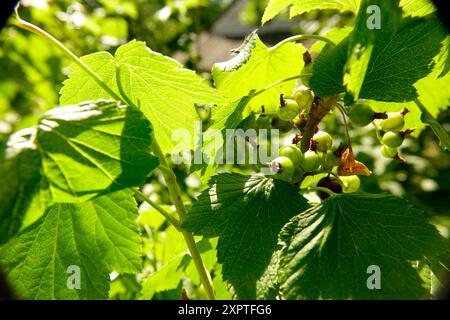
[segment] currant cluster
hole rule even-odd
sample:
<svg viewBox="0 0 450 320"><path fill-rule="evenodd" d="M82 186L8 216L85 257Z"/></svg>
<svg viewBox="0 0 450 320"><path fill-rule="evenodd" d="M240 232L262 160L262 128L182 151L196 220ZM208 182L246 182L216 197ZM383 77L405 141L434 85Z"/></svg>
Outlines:
<svg viewBox="0 0 450 320"><path fill-rule="evenodd" d="M415 129L407 129L402 131L405 125L405 115L409 112L407 108L399 112L379 113L375 113L369 105L365 104L357 104L351 108L347 114L353 124L357 126L362 127L369 125L373 120L380 119L379 124L379 128L381 132L380 141L383 146L381 152L382 156L399 160L401 160L397 149L402 145L406 136L412 133Z"/></svg>
<svg viewBox="0 0 450 320"><path fill-rule="evenodd" d="M282 146L279 150L279 156L268 164L275 176L275 178L296 184L302 181L306 176L321 173L326 173L337 172L336 168L341 164L341 158L343 151L342 143L337 150L332 150L333 140L330 134L324 131L319 130L312 137L309 150L302 152L300 142L294 139L292 144ZM308 113L311 106L314 100L314 93L306 87L302 87L295 92L292 98L285 98L281 95L279 104L277 110L277 114L280 119L296 123L302 113ZM354 175L335 177L329 175L319 181L318 186L327 188L335 193L350 192L358 191L360 184L359 176ZM319 196L323 199L329 196L326 192L319 192Z"/></svg>
<svg viewBox="0 0 450 320"><path fill-rule="evenodd" d="M391 158L401 161L398 151L406 135L412 133L412 129L402 131L405 125L405 116L409 110L406 109L400 112L374 112L370 106L363 102L345 108L337 101L342 101L338 96L325 99L318 98L309 87L309 76L304 76L301 81L303 85L295 90L292 96L280 95L280 100L276 110L277 117L286 123L299 129L301 133L294 138L291 144L283 146L279 149L279 156L268 164L273 172L275 178L299 185L306 176L322 173L329 173L317 183L318 195L323 199L329 197L330 192L326 192L325 188L335 193L347 193L356 192L360 187L359 175L371 175L370 170L362 163L356 160L353 153L351 141L347 126L347 121L344 122L348 140L348 148L344 148L342 142L337 150L332 150L333 140L329 133L318 129L318 124L327 113L333 109L341 112L345 121L346 115L354 126L363 127L373 123L377 131L377 135L383 146L381 153L384 157ZM308 52L303 56L305 64L302 74L308 75L312 73L312 59ZM302 135L306 132L306 139L302 139ZM304 151L309 145L309 149Z"/></svg>

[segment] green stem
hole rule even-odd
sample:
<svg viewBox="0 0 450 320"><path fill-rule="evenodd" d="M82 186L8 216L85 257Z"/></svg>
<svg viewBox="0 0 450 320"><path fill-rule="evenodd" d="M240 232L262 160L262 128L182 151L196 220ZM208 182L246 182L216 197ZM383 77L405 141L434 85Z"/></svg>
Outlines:
<svg viewBox="0 0 450 320"><path fill-rule="evenodd" d="M349 149L352 150L352 146L351 139L349 134L348 125L346 118L346 113L343 106L341 104L337 103L334 105L337 107L341 114L343 118L344 125L347 138L348 139Z"/></svg>
<svg viewBox="0 0 450 320"><path fill-rule="evenodd" d="M136 197L143 201L147 202L149 204L166 218L177 230L181 232L181 227L179 221L169 213L156 203L146 196L140 191L138 190L134 190Z"/></svg>
<svg viewBox="0 0 450 320"><path fill-rule="evenodd" d="M80 59L66 47L61 42L45 31L34 25L20 18L18 11L20 1L15 10L17 21L17 25L22 28L38 35L50 41L56 45L75 63L90 76L107 92L116 100L123 102L129 98L120 98L101 78ZM211 279L203 264L200 253L196 245L195 240L192 234L185 231L181 231L184 237L189 250L193 259L203 286L209 299L215 299ZM176 208L180 219L180 225L186 216L186 210L182 201L175 174L169 169L170 174L166 171L163 171L163 173L172 201ZM153 150L159 158L160 162L164 167L169 168L164 156L155 138L152 143L153 145Z"/></svg>
<svg viewBox="0 0 450 320"><path fill-rule="evenodd" d="M292 36L281 41L274 46L268 49L270 50L274 50L289 42L293 42L301 40L311 40L309 39L323 41L333 46L337 45L331 40L325 37L318 35L308 34L306 35L298 35Z"/></svg>
<svg viewBox="0 0 450 320"><path fill-rule="evenodd" d="M331 196L335 196L337 194L335 193L329 189L324 187L320 187L316 186L317 187L309 187L304 189L300 189L300 192L303 193L307 193L317 191L321 191L326 193Z"/></svg>
<svg viewBox="0 0 450 320"><path fill-rule="evenodd" d="M435 134L438 138L440 142L441 149L445 151L446 150L450 150L450 137L446 130L443 127L437 120L427 109L419 99L415 99L415 103L418 107L422 113L421 118L422 122L428 124L432 129Z"/></svg>
<svg viewBox="0 0 450 320"><path fill-rule="evenodd" d="M29 31L42 37L50 41L61 49L67 56L70 60L76 64L93 78L99 86L101 86L114 100L119 101L123 101L102 79L88 66L83 62L72 52L59 41L50 34L42 29L22 19L18 13L18 9L20 5L20 1L15 8L15 12L17 20L16 25L19 27Z"/></svg>
<svg viewBox="0 0 450 320"><path fill-rule="evenodd" d="M381 145L383 145L383 143L381 133L381 129L374 120L373 122L372 120L372 123L375 129L376 135L377 138Z"/></svg>
<svg viewBox="0 0 450 320"><path fill-rule="evenodd" d="M309 74L302 74L293 76L283 79L277 81L254 93L253 94L251 98L253 98L260 94L261 94L270 89L282 83L298 79L304 77L309 77L313 74L311 74L307 73Z"/></svg>
<svg viewBox="0 0 450 320"><path fill-rule="evenodd" d="M195 240L192 234L181 229L180 226L184 220L187 214L184 204L181 198L181 193L179 189L175 173L171 170L169 165L166 160L165 156L158 143L157 139L153 139L152 146L152 150L159 159L160 163L159 167L163 175L173 204L175 205L179 218L178 226L180 227L178 230L182 232L184 238L190 252L195 265L199 274L200 279L209 299L215 299L214 293L210 277L204 266L201 256L196 245ZM118 89L121 95L128 105L135 106L133 102L128 97L121 86L120 79L120 73L119 66L116 66L116 76Z"/></svg>
<svg viewBox="0 0 450 320"><path fill-rule="evenodd" d="M180 191L176 180L176 176L172 170L167 171L169 166L165 158L165 156L156 140L153 140L153 150L155 154L160 160L161 168L165 168L162 172L172 201L176 208L179 216L181 225L187 214L184 204L182 201ZM210 276L205 268L199 251L196 245L195 240L192 234L186 231L182 231L182 233L200 277L201 282L209 299L214 300L215 297Z"/></svg>

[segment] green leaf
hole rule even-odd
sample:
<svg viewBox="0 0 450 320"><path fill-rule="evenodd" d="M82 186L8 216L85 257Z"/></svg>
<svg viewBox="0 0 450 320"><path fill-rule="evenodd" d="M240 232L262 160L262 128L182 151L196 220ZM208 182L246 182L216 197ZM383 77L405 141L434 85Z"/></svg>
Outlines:
<svg viewBox="0 0 450 320"><path fill-rule="evenodd" d="M439 21L435 18L428 19L409 19L403 20L402 25L396 33L384 32L380 33L371 52L371 57L367 67L365 77L359 94L360 98L392 102L404 102L414 100L417 96L416 90L413 86L415 82L427 76L433 69L433 57L437 55L445 35ZM350 36L336 47L326 46L314 63L312 77L310 81L312 87L319 96L332 96L343 92L343 70L348 58L346 54L350 38ZM411 65L416 66L411 69ZM359 79L358 84L362 81Z"/></svg>
<svg viewBox="0 0 450 320"><path fill-rule="evenodd" d="M450 150L450 136L445 129L432 115L428 110L420 101L421 100L416 100L416 103L420 110L422 114L421 117L421 121L426 124L430 125L433 131L438 138L439 139L442 150L447 151L445 150Z"/></svg>
<svg viewBox="0 0 450 320"><path fill-rule="evenodd" d="M19 231L21 227L23 219L27 211L31 201L31 195L36 187L39 183L40 177L39 172L33 169L37 162L39 162L39 157L37 152L32 150L27 150L22 152L17 156L0 162L0 244L5 242Z"/></svg>
<svg viewBox="0 0 450 320"><path fill-rule="evenodd" d="M143 113L151 122L155 132L155 136L164 152L170 152L175 145L184 150L193 150L195 146L194 131L195 122L200 121L194 104L215 104L220 105L226 103L226 99L214 89L203 79L192 71L183 68L179 63L172 59L150 50L143 42L132 41L118 48L114 57L105 52L96 53L82 58L82 60L98 74L116 93L120 95L117 85L116 70L118 64L121 87L127 98L140 108ZM81 101L104 98L111 98L94 80L90 78L78 67L73 67L73 71L61 90L61 104L77 103ZM188 138L179 143L172 141L172 132L184 128Z"/></svg>
<svg viewBox="0 0 450 320"><path fill-rule="evenodd" d="M347 26L345 27L332 29L322 35L327 38L333 42L333 43L338 44L342 41L353 31L352 27ZM311 54L314 53L320 53L327 44L326 42L322 41L317 41L311 46L309 50Z"/></svg>
<svg viewBox="0 0 450 320"><path fill-rule="evenodd" d="M303 67L302 55L306 49L301 44L287 43L275 48L267 48L254 32L246 41L239 54L231 60L213 65L212 73L214 82L219 91L221 92L231 100L236 100L247 95L253 90L259 90L279 80L300 74ZM249 104L249 109L260 113L264 107L265 114L275 113L279 100L280 93L291 94L295 86L295 81L291 81L279 85L272 88L254 98Z"/></svg>
<svg viewBox="0 0 450 320"><path fill-rule="evenodd" d="M361 88L363 84L372 54L374 47L382 45L380 39L384 40L387 36L396 32L399 26L401 15L401 11L396 1L370 0L363 0L360 5L360 9L356 18L355 26L349 40L348 57L343 80L346 87L347 92L351 94L354 100L358 100ZM367 26L369 19L373 13L369 14L368 8L375 5L379 7L380 13L379 20L381 25L381 29L369 29Z"/></svg>
<svg viewBox="0 0 450 320"><path fill-rule="evenodd" d="M323 48L319 56L315 60L313 64L313 73L309 83L317 96L326 97L335 95L344 91L343 79L344 73L344 68L346 63L349 44L349 37L347 37L336 46L332 46L328 44Z"/></svg>
<svg viewBox="0 0 450 320"><path fill-rule="evenodd" d="M280 233L280 259L278 267L278 280L285 299L350 299L422 299L427 293L416 268L412 267L412 262L436 257L448 250L446 242L432 225L428 223L422 212L414 208L405 200L388 195L349 194L332 197L323 203L304 212L291 220ZM369 290L367 285L368 279L373 273L367 268L374 265L380 268L381 288Z"/></svg>
<svg viewBox="0 0 450 320"><path fill-rule="evenodd" d="M0 244L5 242L14 235L21 229L27 226L39 218L44 212L51 200L48 193L41 187L40 183L41 175L38 169L41 165L40 157L38 152L34 143L34 139L36 132L36 128L29 128L15 132L8 138L4 154L0 156Z"/></svg>
<svg viewBox="0 0 450 320"><path fill-rule="evenodd" d="M360 0L330 0L326 1L320 0L270 0L265 10L262 20L262 24L264 24L268 21L272 19L277 15L284 9L291 6L290 13L291 18L295 16L312 10L335 9L341 12L350 11L354 13L358 12L358 8Z"/></svg>
<svg viewBox="0 0 450 320"><path fill-rule="evenodd" d="M223 278L234 286L240 299L251 299L256 297L256 282L263 273L276 247L277 236L282 227L291 217L305 209L307 205L306 200L300 196L296 187L285 182L259 176L246 176L235 173L222 173L212 178L210 182L210 188L204 191L189 211L183 227L197 234L207 237L219 237L217 249L218 262L223 264Z"/></svg>
<svg viewBox="0 0 450 320"><path fill-rule="evenodd" d="M131 191L120 191L107 196L100 197L85 203L77 204L56 204L48 208L42 217L23 231L19 235L0 247L0 265L7 274L7 278L11 282L19 297L27 299L104 299L108 297L109 283L109 273L113 271L122 272L139 272L141 265L141 250L140 239L136 222L137 214L136 204ZM80 270L80 289L69 289L67 284L72 273L68 272L69 266L78 266Z"/></svg>
<svg viewBox="0 0 450 320"><path fill-rule="evenodd" d="M186 250L186 246L180 232L172 228L170 233L165 232L165 238L167 239L164 244L159 244L159 247L164 246L162 253L156 252L158 256L158 261L167 259L159 259L163 253L169 257L168 261L161 267L144 279L142 283L142 287L140 299L151 299L156 293L177 288L185 276L189 277L191 283L197 286L201 284L197 270L190 255ZM199 251L201 255L204 266L208 272L215 268L217 261L215 255L215 251L210 240L205 239L196 242ZM178 246L177 250L173 250L175 246ZM220 281L215 281L220 285Z"/></svg>
<svg viewBox="0 0 450 320"><path fill-rule="evenodd" d="M418 17L423 17L428 15L432 13L436 10L431 0L400 0L400 5L402 8L405 16Z"/></svg>
<svg viewBox="0 0 450 320"><path fill-rule="evenodd" d="M404 102L414 100L417 96L416 90L413 86L414 83L425 77L432 71L433 65L433 57L437 55L441 47L441 43L445 36L441 24L436 18L424 20L420 19L408 20L404 24L396 34L380 38L379 44L374 47L366 76L361 92L360 97L367 99L382 101Z"/></svg>
<svg viewBox="0 0 450 320"><path fill-rule="evenodd" d="M209 179L214 173L214 169L217 165L219 160L223 158L223 153L226 151L224 147L234 137L230 136L227 138L226 131L232 129L236 129L243 119L243 114L246 107L251 100L253 92L251 92L249 96L244 96L224 106L218 106L212 110L211 121L211 126L202 136L202 141L195 153L193 160L194 162L191 166L191 171L201 170L203 182L207 183Z"/></svg>
<svg viewBox="0 0 450 320"><path fill-rule="evenodd" d="M437 77L443 77L449 73L450 69L450 37L448 34L447 36L442 43L442 48L440 54L438 55L436 68L440 71L440 72Z"/></svg>
<svg viewBox="0 0 450 320"><path fill-rule="evenodd" d="M189 254L183 253L171 259L167 264L157 271L143 280L140 300L151 300L155 293L163 291L177 288L184 274L184 272L190 263L192 258Z"/></svg>
<svg viewBox="0 0 450 320"><path fill-rule="evenodd" d="M142 182L146 175L158 166L158 159L150 154L152 130L150 124L139 111L131 107L120 106L114 102L101 100L96 102L87 102L77 105L56 108L46 113L38 125L37 142L42 158L42 168L45 181L55 202L76 202L136 185Z"/></svg>
<svg viewBox="0 0 450 320"><path fill-rule="evenodd" d="M450 74L440 78L436 78L439 70L435 69L431 74L415 83L414 86L418 93L419 99L424 105L432 117L435 118L439 115L439 112L446 109L450 102L450 92L448 89L450 86ZM427 125L421 120L422 111L421 111L414 101L406 103L378 102L377 101L366 101L375 111L382 112L391 112L400 111L405 108L411 111L405 116L405 128L415 128L416 130L412 135L417 137Z"/></svg>

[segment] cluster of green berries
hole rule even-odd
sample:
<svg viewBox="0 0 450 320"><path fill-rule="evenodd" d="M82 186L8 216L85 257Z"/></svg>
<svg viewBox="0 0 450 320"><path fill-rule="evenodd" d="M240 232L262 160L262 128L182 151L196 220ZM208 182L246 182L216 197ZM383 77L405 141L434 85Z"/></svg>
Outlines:
<svg viewBox="0 0 450 320"><path fill-rule="evenodd" d="M329 172L340 164L340 157L336 153L332 151L332 137L327 132L319 131L312 137L312 145L314 150L310 149L303 153L297 145L293 144L282 146L279 150L279 156L268 164L277 179L283 180L292 183L296 183L302 180L305 175L325 171ZM331 177L324 178L319 182L318 186L326 187L337 193L348 192L354 192L358 190L360 185L360 181L358 176L344 176L339 179ZM323 194L323 199L327 197L327 194Z"/></svg>
<svg viewBox="0 0 450 320"><path fill-rule="evenodd" d="M282 95L280 97L280 102L277 108L277 115L281 120L286 121L293 121L300 113L305 112L309 112L310 107L313 102L314 98L312 91L306 88L303 88L296 91L293 97L286 98Z"/></svg>
<svg viewBox="0 0 450 320"><path fill-rule="evenodd" d="M354 125L362 127L366 126L376 119L381 119L379 124L381 129L384 133L381 140L383 145L381 152L382 155L387 158L394 158L398 157L398 149L402 144L406 135L410 134L414 129L410 129L402 131L405 125L405 121L404 117L408 112L407 108L400 112L379 113L375 113L370 106L363 104L358 104L349 109L348 116Z"/></svg>

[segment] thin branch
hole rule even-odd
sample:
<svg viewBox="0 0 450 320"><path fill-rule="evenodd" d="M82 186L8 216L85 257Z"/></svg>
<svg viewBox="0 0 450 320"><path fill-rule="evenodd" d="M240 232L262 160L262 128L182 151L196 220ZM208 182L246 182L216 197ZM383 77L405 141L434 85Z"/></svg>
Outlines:
<svg viewBox="0 0 450 320"><path fill-rule="evenodd" d="M256 97L257 95L261 94L270 89L282 83L298 79L304 77L309 77L313 74L307 73L309 74L302 74L293 76L283 79L277 81L254 93L253 92L252 98Z"/></svg>
<svg viewBox="0 0 450 320"><path fill-rule="evenodd" d="M318 35L308 34L306 35L296 35L285 39L281 41L269 49L271 51L276 49L289 42L293 42L301 40L316 40L323 41L333 46L337 45L331 40L325 37Z"/></svg>
<svg viewBox="0 0 450 320"><path fill-rule="evenodd" d="M79 58L59 41L50 34L37 26L26 21L21 18L18 12L20 5L19 1L15 8L15 12L17 20L16 25L21 28L29 31L44 38L45 39L49 40L60 48L67 55L70 60L76 64L93 78L99 86L101 86L112 98L117 101L123 101L102 79L88 66Z"/></svg>
<svg viewBox="0 0 450 320"><path fill-rule="evenodd" d="M180 223L178 220L156 203L146 196L140 191L138 190L134 190L136 197L143 201L147 202L149 204L166 218L177 230L181 232L181 228Z"/></svg>
<svg viewBox="0 0 450 320"><path fill-rule="evenodd" d="M308 193L317 191L321 191L326 193L331 196L335 196L337 194L335 193L329 189L328 188L316 186L317 187L308 187L300 190L301 193Z"/></svg>

